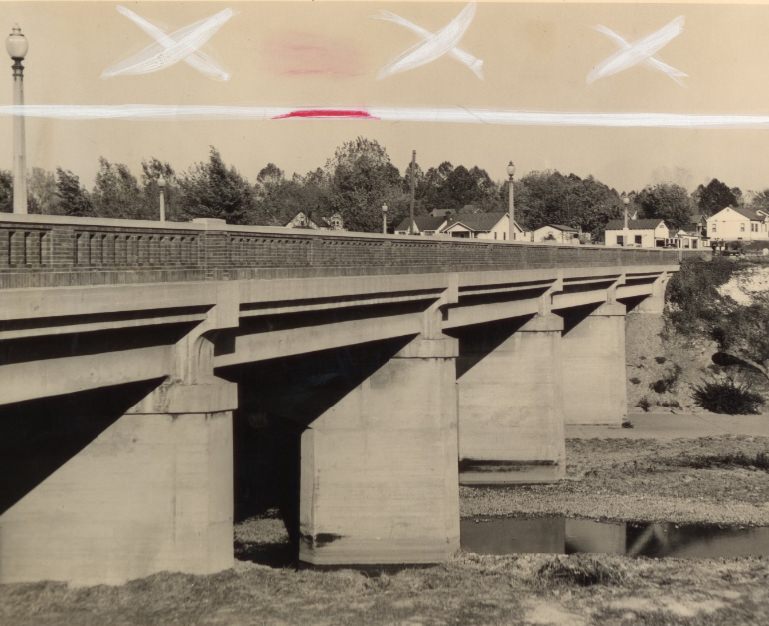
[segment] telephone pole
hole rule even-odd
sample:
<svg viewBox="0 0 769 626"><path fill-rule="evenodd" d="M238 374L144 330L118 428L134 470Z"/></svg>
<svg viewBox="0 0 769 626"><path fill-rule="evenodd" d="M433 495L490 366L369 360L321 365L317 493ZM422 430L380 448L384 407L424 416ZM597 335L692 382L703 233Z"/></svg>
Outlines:
<svg viewBox="0 0 769 626"><path fill-rule="evenodd" d="M409 215L410 219L409 226L409 234L414 235L414 217L415 195L415 178L416 156L416 150L412 150L412 158L410 166L410 200Z"/></svg>

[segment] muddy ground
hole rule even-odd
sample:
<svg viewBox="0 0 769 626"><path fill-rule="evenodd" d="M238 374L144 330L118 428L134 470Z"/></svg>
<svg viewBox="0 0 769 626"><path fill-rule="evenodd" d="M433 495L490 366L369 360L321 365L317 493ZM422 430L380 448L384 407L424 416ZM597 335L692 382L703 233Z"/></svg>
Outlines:
<svg viewBox="0 0 769 626"><path fill-rule="evenodd" d="M236 528L236 552L240 558L235 569L212 576L161 574L120 586L73 589L57 583L0 586L0 624L385 624L769 624L769 558L690 560L632 558L616 556L556 555L484 556L463 553L444 565L385 573L341 571L298 571L289 564L291 552L281 520L267 517L248 520ZM568 478L560 485L488 489L461 488L461 508L463 517L559 513L591 518L769 524L769 472L760 453L769 453L769 438L724 436L670 441L611 439L572 439L568 441Z"/></svg>

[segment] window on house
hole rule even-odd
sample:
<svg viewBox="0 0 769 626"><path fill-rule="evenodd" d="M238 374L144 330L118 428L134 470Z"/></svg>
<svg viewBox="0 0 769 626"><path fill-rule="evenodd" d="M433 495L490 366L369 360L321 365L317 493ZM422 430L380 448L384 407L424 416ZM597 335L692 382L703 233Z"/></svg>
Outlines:
<svg viewBox="0 0 769 626"><path fill-rule="evenodd" d="M751 232L758 232L758 224L753 222L751 224Z"/></svg>
<svg viewBox="0 0 769 626"><path fill-rule="evenodd" d="M642 236L640 235L635 235L634 240L635 240L635 244L640 245L642 244Z"/></svg>
<svg viewBox="0 0 769 626"><path fill-rule="evenodd" d="M740 232L745 232L745 225L746 224L742 223L740 225Z"/></svg>
<svg viewBox="0 0 769 626"><path fill-rule="evenodd" d="M494 232L494 238L496 241L497 237L497 232Z"/></svg>
<svg viewBox="0 0 769 626"><path fill-rule="evenodd" d="M507 235L508 234L503 232L503 240L506 240L507 236Z"/></svg>
<svg viewBox="0 0 769 626"><path fill-rule="evenodd" d="M717 230L717 225L714 221L711 226L711 230L712 232L716 232Z"/></svg>
<svg viewBox="0 0 769 626"><path fill-rule="evenodd" d="M620 246L624 245L624 236L620 235L617 235L616 239L617 241L617 245L621 245Z"/></svg>

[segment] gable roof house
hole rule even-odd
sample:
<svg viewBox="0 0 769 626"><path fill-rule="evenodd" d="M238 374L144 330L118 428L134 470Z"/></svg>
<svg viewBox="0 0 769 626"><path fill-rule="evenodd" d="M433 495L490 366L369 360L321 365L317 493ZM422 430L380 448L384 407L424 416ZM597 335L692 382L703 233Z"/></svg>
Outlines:
<svg viewBox="0 0 769 626"><path fill-rule="evenodd" d="M628 219L628 230L624 230L624 221L620 219L610 220L607 224L605 230L605 246L621 246L651 248L658 247L664 247L671 244L671 237L670 230L661 218L646 218L644 219Z"/></svg>
<svg viewBox="0 0 769 626"><path fill-rule="evenodd" d="M509 228L509 217L507 212L489 212L485 213L477 213L457 214L453 216L448 224L442 228L442 232L453 237L475 239L500 240L507 240ZM523 238L524 232L518 223L514 221L513 239L519 240Z"/></svg>
<svg viewBox="0 0 769 626"><path fill-rule="evenodd" d="M576 245L580 245L580 233L579 229L573 228L565 225L555 224L548 224L536 229L532 232L533 242L555 242L564 244Z"/></svg>
<svg viewBox="0 0 769 626"><path fill-rule="evenodd" d="M430 236L438 234L447 221L446 217L441 216L427 215L415 216L413 234L424 236ZM395 234L405 235L409 234L409 218L405 217L394 230Z"/></svg>
<svg viewBox="0 0 769 626"><path fill-rule="evenodd" d="M749 241L754 240L769 241L769 211L744 207L726 207L706 219L706 227L707 237L711 239L719 239L727 241L744 240Z"/></svg>

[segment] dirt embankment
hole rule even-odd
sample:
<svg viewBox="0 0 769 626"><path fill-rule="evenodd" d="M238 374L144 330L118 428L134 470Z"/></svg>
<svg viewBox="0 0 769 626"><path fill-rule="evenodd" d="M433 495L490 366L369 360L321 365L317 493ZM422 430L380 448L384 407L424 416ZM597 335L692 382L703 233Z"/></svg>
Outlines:
<svg viewBox="0 0 769 626"><path fill-rule="evenodd" d="M736 366L720 366L713 363L712 356L717 350L717 344L707 336L680 336L662 317L631 312L627 315L626 336L627 395L630 410L656 410L660 407L673 410L682 409L689 413L702 411L694 403L692 397L692 386L714 378L728 375L751 384L755 390L769 400L769 386L763 376ZM743 265L733 274L729 281L718 288L719 293L732 299L739 304L748 305L752 303L756 294L769 291L769 265L761 263Z"/></svg>
<svg viewBox="0 0 769 626"><path fill-rule="evenodd" d="M705 338L694 339L680 336L666 327L663 317L632 312L627 315L626 330L626 360L628 405L631 411L657 408L682 409L689 413L701 411L692 400L692 386L710 378L722 370L710 360L716 349L716 343Z"/></svg>

